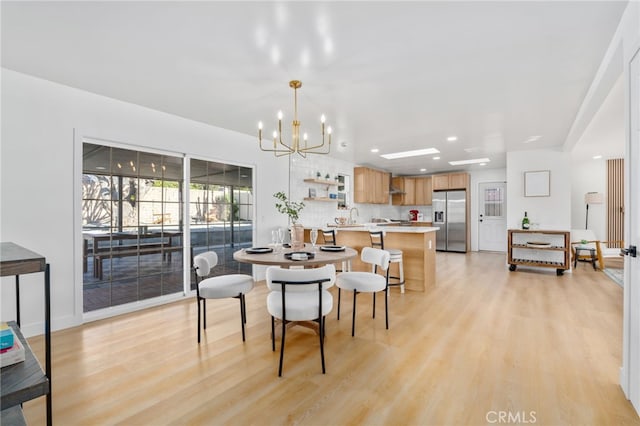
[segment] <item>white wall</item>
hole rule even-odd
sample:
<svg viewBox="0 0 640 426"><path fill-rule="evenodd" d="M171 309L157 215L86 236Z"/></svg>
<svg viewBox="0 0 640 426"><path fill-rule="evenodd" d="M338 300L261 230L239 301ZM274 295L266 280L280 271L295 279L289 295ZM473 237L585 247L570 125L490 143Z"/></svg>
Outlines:
<svg viewBox="0 0 640 426"><path fill-rule="evenodd" d="M479 195L479 183L502 182L506 182L506 169L484 169L482 170L475 170L470 172L470 227L471 225L470 235L471 251L478 251L478 236L479 228L478 219L479 203L478 199ZM507 211L508 213L509 201L507 197Z"/></svg>
<svg viewBox="0 0 640 426"><path fill-rule="evenodd" d="M602 194L605 200L605 204L593 205L589 206L588 228L594 231L596 237L602 240L607 240L607 231L606 214L607 210L606 199L607 191L606 160L603 159L597 160L590 159L581 161L572 161L571 216L571 229L585 229L586 213L586 206L584 202L584 197L587 192L598 192Z"/></svg>
<svg viewBox="0 0 640 426"><path fill-rule="evenodd" d="M506 179L507 183L507 228L520 228L525 210L532 223L539 223L540 229L559 230L571 230L571 158L569 153L549 150L539 150L537 151L516 151L507 153ZM550 197L524 197L524 171L550 170Z"/></svg>
<svg viewBox="0 0 640 426"><path fill-rule="evenodd" d="M255 244L263 244L269 241L267 229L280 225L287 226L286 218L265 207L272 205L272 193L288 187L288 168L280 166L285 160L260 151L254 137L226 130L97 95L8 70L2 69L2 135L0 183L0 239L17 243L43 255L51 265L52 299L52 326L53 330L80 324L83 318L75 286L81 286L76 277L82 261L72 254L77 252L79 241L74 239L74 186L80 183L74 178L74 130L85 136L129 144L142 149L147 147L179 153L187 153L206 159L256 166L256 219ZM27 335L42 333L43 315L42 274L21 277L21 302L23 330ZM2 279L1 320L15 319L15 296L12 276Z"/></svg>

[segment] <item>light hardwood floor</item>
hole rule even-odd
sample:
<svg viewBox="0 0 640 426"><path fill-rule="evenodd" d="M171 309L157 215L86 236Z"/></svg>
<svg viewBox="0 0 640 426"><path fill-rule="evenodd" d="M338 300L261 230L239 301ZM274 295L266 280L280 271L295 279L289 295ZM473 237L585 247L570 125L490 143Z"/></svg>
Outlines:
<svg viewBox="0 0 640 426"><path fill-rule="evenodd" d="M511 420L544 425L640 425L640 420L618 386L622 341L622 289L602 273L582 263L575 273L557 277L554 270L539 272L507 271L504 255L437 253L437 287L425 293L392 291L390 298L390 330L385 330L382 302L376 320L371 319L371 297L359 296L356 338L351 338L351 295L343 296L343 319L336 321L335 308L328 320L326 346L327 374L322 376L316 335L306 328L294 327L287 335L283 378L277 378L278 349L271 351L269 318L265 305L266 292L261 282L247 297L248 317L247 342L241 342L238 301L232 300L209 301L209 325L201 345L196 344L196 306L193 299L56 332L53 336L53 403L55 425L274 424L333 425L451 425L496 423L501 411ZM44 397L24 405L29 424L44 424ZM33 348L42 353L42 338L31 339Z"/></svg>

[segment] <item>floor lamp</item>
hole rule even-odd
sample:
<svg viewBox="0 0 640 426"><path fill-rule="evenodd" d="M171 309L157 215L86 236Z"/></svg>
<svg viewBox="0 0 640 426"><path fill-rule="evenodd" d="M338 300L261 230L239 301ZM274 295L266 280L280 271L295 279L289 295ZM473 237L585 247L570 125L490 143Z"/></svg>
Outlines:
<svg viewBox="0 0 640 426"><path fill-rule="evenodd" d="M604 203L604 199L603 194L596 192L587 192L584 198L586 206L586 212L585 229L588 229L588 221L589 205L592 204L602 204Z"/></svg>

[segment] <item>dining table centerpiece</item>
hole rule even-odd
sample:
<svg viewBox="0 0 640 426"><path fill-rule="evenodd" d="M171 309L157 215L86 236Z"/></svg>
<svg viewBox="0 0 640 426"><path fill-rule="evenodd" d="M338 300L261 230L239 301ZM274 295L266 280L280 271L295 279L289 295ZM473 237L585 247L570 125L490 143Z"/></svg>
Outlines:
<svg viewBox="0 0 640 426"><path fill-rule="evenodd" d="M291 223L290 227L291 235L291 248L294 250L300 250L304 248L304 228L301 224L297 223L301 211L306 205L302 202L298 202L290 201L284 192L281 191L274 194L274 197L278 200L275 205L276 208L279 212L287 215Z"/></svg>

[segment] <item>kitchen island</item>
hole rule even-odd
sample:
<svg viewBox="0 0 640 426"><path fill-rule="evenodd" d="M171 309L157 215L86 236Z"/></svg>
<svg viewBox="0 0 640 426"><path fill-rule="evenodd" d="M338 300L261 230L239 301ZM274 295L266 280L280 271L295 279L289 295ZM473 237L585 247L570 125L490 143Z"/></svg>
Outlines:
<svg viewBox="0 0 640 426"><path fill-rule="evenodd" d="M384 239L385 247L403 250L403 256L405 283L405 289L415 291L424 291L428 288L435 286L435 232L440 228L434 227L406 226L354 226L336 228L336 241L338 245L343 245L355 249L360 253L363 247L371 247L371 242L369 234L369 230L381 230L385 232ZM361 263L359 256L351 261L353 271L370 271L368 265ZM397 270L398 264L391 264L391 276L398 276ZM309 241L309 229L305 229L305 241Z"/></svg>

